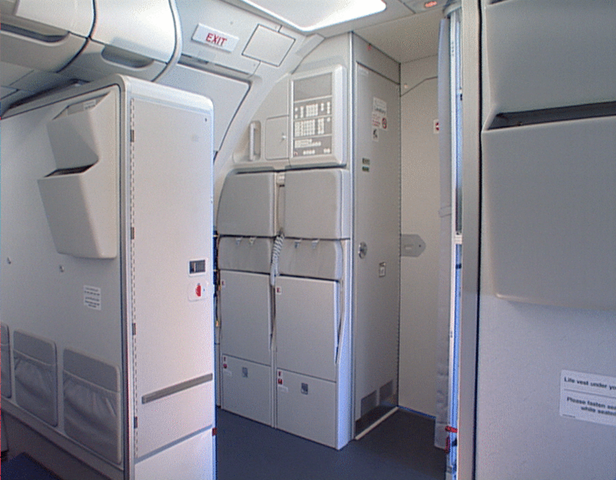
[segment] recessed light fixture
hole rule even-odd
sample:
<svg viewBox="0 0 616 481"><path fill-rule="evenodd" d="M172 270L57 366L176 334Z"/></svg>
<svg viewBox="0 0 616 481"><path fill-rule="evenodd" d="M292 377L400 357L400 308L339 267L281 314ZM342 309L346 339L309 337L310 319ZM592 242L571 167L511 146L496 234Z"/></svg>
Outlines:
<svg viewBox="0 0 616 481"><path fill-rule="evenodd" d="M416 13L419 13L434 9L438 6L444 6L447 0L402 0L404 4Z"/></svg>
<svg viewBox="0 0 616 481"><path fill-rule="evenodd" d="M381 0L241 0L245 3L303 32L311 32L319 29L382 12L386 8L386 4Z"/></svg>

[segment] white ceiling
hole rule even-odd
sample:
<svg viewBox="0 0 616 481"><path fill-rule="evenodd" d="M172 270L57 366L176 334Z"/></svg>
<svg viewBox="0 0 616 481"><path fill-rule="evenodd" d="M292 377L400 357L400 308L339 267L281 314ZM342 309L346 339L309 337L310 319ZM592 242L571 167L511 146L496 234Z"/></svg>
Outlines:
<svg viewBox="0 0 616 481"><path fill-rule="evenodd" d="M439 8L431 11L411 15L375 25L354 30L358 35L400 63L404 63L438 54L438 42L439 22L443 17L442 10Z"/></svg>
<svg viewBox="0 0 616 481"><path fill-rule="evenodd" d="M353 31L370 43L400 63L404 63L436 55L438 50L438 39L439 23L443 15L442 11L445 0L438 0L438 5L430 10L422 12L425 0L383 0L387 6L385 10L379 13L316 30L315 32L325 37L329 37L346 32ZM224 0L227 2L261 15L269 16L258 11L244 0ZM314 6L313 0L285 0L289 2L294 2L301 8L310 8Z"/></svg>

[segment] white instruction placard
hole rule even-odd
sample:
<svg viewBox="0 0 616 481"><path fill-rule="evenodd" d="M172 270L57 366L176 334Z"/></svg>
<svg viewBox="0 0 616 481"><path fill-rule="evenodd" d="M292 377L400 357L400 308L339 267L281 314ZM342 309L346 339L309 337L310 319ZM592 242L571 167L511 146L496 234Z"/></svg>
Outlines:
<svg viewBox="0 0 616 481"><path fill-rule="evenodd" d="M84 306L94 310L101 310L102 306L102 293L101 288L93 286L83 285L83 296Z"/></svg>
<svg viewBox="0 0 616 481"><path fill-rule="evenodd" d="M612 426L616 426L616 377L614 377L563 370L561 374L560 387L560 416Z"/></svg>

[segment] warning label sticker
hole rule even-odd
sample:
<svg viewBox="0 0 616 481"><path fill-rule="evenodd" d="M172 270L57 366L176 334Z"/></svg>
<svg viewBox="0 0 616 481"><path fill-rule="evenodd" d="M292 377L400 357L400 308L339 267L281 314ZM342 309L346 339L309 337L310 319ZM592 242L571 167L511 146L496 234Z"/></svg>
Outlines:
<svg viewBox="0 0 616 481"><path fill-rule="evenodd" d="M87 308L95 310L102 310L102 293L101 288L97 287L84 285L83 288L83 296L84 304Z"/></svg>
<svg viewBox="0 0 616 481"><path fill-rule="evenodd" d="M373 133L373 140L378 142L378 130L388 130L387 109L387 103L383 100L373 96L373 107L371 117L371 122Z"/></svg>
<svg viewBox="0 0 616 481"><path fill-rule="evenodd" d="M563 370L561 374L560 387L560 416L606 425L616 426L616 378L606 376Z"/></svg>

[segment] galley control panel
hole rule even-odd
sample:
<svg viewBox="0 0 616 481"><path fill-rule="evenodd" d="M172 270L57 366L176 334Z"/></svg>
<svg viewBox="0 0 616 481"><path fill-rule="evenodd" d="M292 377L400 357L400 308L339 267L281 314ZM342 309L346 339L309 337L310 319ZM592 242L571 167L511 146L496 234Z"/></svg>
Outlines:
<svg viewBox="0 0 616 481"><path fill-rule="evenodd" d="M332 69L300 74L293 77L291 81L291 119L292 125L291 164L344 164L345 121L344 82L344 69L341 65Z"/></svg>

